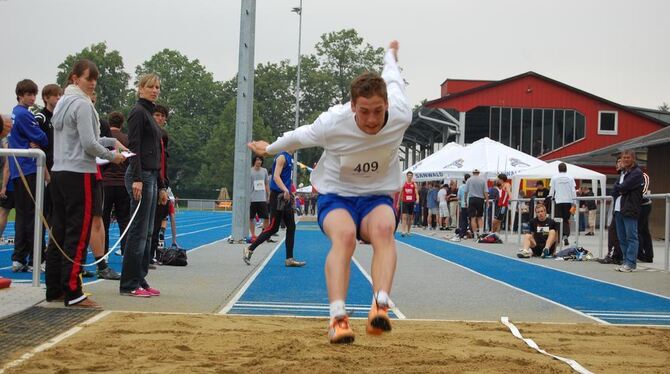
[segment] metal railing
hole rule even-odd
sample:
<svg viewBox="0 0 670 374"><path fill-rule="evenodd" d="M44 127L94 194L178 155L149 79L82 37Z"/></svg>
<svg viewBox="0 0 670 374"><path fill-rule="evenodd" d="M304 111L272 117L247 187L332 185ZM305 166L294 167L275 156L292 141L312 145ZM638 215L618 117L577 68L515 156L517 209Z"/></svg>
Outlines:
<svg viewBox="0 0 670 374"><path fill-rule="evenodd" d="M652 200L665 200L665 212L664 235L665 257L665 261L664 268L667 272L670 268L670 193L663 194L653 194L644 196Z"/></svg>
<svg viewBox="0 0 670 374"><path fill-rule="evenodd" d="M43 238L41 220L45 186L45 163L46 157L44 152L39 149L10 149L0 148L0 157L6 156L6 162L15 163L15 159L11 156L32 158L36 159L36 177L34 223L33 248L33 259L32 282L33 287L40 287L41 255L42 240Z"/></svg>

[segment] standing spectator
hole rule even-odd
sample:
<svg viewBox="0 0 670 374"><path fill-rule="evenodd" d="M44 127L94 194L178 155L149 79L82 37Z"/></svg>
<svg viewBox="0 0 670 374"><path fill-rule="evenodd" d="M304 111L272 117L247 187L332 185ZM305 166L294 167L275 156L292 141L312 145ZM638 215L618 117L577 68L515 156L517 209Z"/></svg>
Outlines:
<svg viewBox="0 0 670 374"><path fill-rule="evenodd" d="M495 216L493 220L492 231L493 233L499 232L501 227L501 223L505 222L509 206L509 201L511 197L511 188L507 178L506 174L502 173L498 175L497 183L499 191L499 195L498 199L496 203L496 212Z"/></svg>
<svg viewBox="0 0 670 374"><path fill-rule="evenodd" d="M413 174L410 170L406 174L406 181L403 186L400 200L402 204L402 213L403 220L405 227L405 231L400 233L402 236L409 235L411 230L411 218L414 212L414 206L418 199L420 198L418 189L415 182L413 180Z"/></svg>
<svg viewBox="0 0 670 374"><path fill-rule="evenodd" d="M632 272L636 270L637 258L639 242L638 239L638 221L642 209L644 181L642 171L635 161L635 153L631 150L624 150L621 154L621 160L623 171L614 187L612 195L614 199L614 218L616 223L619 242L623 253L623 266L618 267L616 270L622 272Z"/></svg>
<svg viewBox="0 0 670 374"><path fill-rule="evenodd" d="M549 189L546 188L542 180L538 180L535 184L536 189L534 193L532 194L530 203L529 204L529 213L534 215L535 209L534 211L535 204L541 204L545 205L546 210L548 214L551 214L551 205L548 200L549 194Z"/></svg>
<svg viewBox="0 0 670 374"><path fill-rule="evenodd" d="M458 229L456 233L451 239L451 241L459 242L463 238L467 235L468 227L468 214L467 191L467 182L470 177L470 174L465 174L464 179L462 185L458 188L457 195L458 202L460 211L458 217L459 221L459 225Z"/></svg>
<svg viewBox="0 0 670 374"><path fill-rule="evenodd" d="M575 209L574 199L576 198L576 184L574 178L567 174L567 165L564 163L560 163L558 167L559 174L553 176L550 183L550 189L549 196L554 199L556 208L555 216L562 218L563 236L564 245L569 245L570 227L570 218Z"/></svg>
<svg viewBox="0 0 670 374"><path fill-rule="evenodd" d="M478 240L478 235L482 235L484 230L483 221L484 208L488 201L488 192L486 186L486 180L480 176L480 171L474 168L472 177L467 180L466 187L469 214L471 227L475 240Z"/></svg>
<svg viewBox="0 0 670 374"><path fill-rule="evenodd" d="M49 84L42 88L41 96L45 106L35 117L40 127L47 137L48 141L48 146L42 148L46 156L46 165L45 176L46 186L44 191L43 210L47 222L51 222L50 211L51 211L50 174L53 164L53 129L52 120L53 112L57 103L63 95L63 91L61 87L56 84ZM47 249L43 243L44 250ZM46 234L46 229L43 233Z"/></svg>
<svg viewBox="0 0 670 374"><path fill-rule="evenodd" d="M427 196L429 191L429 187L428 182L424 182L419 184L419 193L417 202L420 208L420 221L419 226L426 228L428 224L427 219L428 219Z"/></svg>
<svg viewBox="0 0 670 374"><path fill-rule="evenodd" d="M81 262L85 259L95 207L102 204L95 193L98 182L97 167L95 158L99 157L118 164L126 159L120 152L112 152L105 147L116 147L118 151L125 150L125 147L113 138L99 138L100 128L99 118L90 97L96 86L99 72L95 64L88 60L80 60L74 64L68 80L71 84L66 87L64 95L55 108L53 117L54 137L54 163L51 176L52 210L52 235L47 252L45 281L46 285L46 301L54 301L63 300L66 306L97 307L98 305L87 297L82 291L80 274L81 270Z"/></svg>
<svg viewBox="0 0 670 374"><path fill-rule="evenodd" d="M643 188L643 199L638 224L639 242L638 259L642 262L653 262L653 245L649 228L649 218L652 207L651 199L646 196L650 194L649 186L650 182L648 174L643 172L644 185Z"/></svg>
<svg viewBox="0 0 670 374"><path fill-rule="evenodd" d="M10 179L13 184L14 192L16 216L15 221L15 240L14 251L12 255L12 272L25 272L31 269L27 258L32 255L33 248L34 218L35 207L30 195L34 196L36 187L36 159L24 157L9 158ZM29 149L35 144L45 148L49 145L47 136L40 128L34 116L29 109L35 103L38 87L33 81L26 79L17 83L15 91L18 103L14 108L12 114L13 125L8 140L9 148L18 149ZM27 187L24 183L14 160L17 160L27 183Z"/></svg>
<svg viewBox="0 0 670 374"><path fill-rule="evenodd" d="M285 151L281 151L274 159L271 171L269 206L270 207L271 221L268 226L249 247L245 247L243 253L243 261L249 266L254 250L261 244L271 238L279 229L280 221L284 222L286 226L286 237L285 248L286 250L285 267L301 267L307 264L303 261L299 261L294 258L295 223L294 212L294 195L291 193L293 185L292 180L292 168L294 160L291 154Z"/></svg>
<svg viewBox="0 0 670 374"><path fill-rule="evenodd" d="M256 155L253 159L253 166L251 169L250 177L251 181L250 186L251 190L250 199L250 220L249 225L251 242L256 241L255 226L254 220L256 216L263 220L262 227L264 231L268 225L268 201L270 193L268 181L268 173L266 168L262 167L263 161L263 157Z"/></svg>
<svg viewBox="0 0 670 374"><path fill-rule="evenodd" d="M608 224L608 234L607 243L608 253L604 258L596 260L602 264L610 264L623 265L623 256L619 241L615 222L614 217L610 216ZM615 168L618 173L621 173L623 170L622 162L619 156L616 161Z"/></svg>
<svg viewBox="0 0 670 374"><path fill-rule="evenodd" d="M53 112L57 103L63 95L63 91L61 87L55 84L47 84L42 90L42 98L45 105L41 111L35 115L35 117L40 127L46 135L49 143L46 147L42 148L46 156L46 161L47 171L50 171L53 165L53 127L52 122ZM45 199L47 194L45 192Z"/></svg>
<svg viewBox="0 0 670 374"><path fill-rule="evenodd" d="M130 163L125 176L125 187L131 198L131 212L137 210L136 216L129 228L126 248L123 258L122 275L120 285L120 293L124 295L147 298L153 296L159 296L160 292L149 285L146 279L149 270L151 243L157 198L157 187L160 188L160 200L167 201L167 193L163 185L164 181L160 178L161 164L161 132L153 116L155 104L160 92L160 79L156 74L150 73L140 77L138 88L139 100L128 116L128 131L129 149L136 155L130 158Z"/></svg>
<svg viewBox="0 0 670 374"><path fill-rule="evenodd" d="M164 232L167 225L167 218L169 215L174 223L174 211L172 206L172 202L168 197L167 189L169 188L169 180L167 171L169 162L169 154L168 150L169 142L169 136L165 128L170 110L166 107L161 105L155 105L152 115L160 130L161 135L160 144L160 163L159 182L167 192L157 199L157 203L155 208L153 228L151 239L150 262L149 269L153 269L159 263L155 257L159 244L164 248ZM173 240L172 246L178 248L176 241L176 226L173 226L172 234Z"/></svg>
<svg viewBox="0 0 670 374"><path fill-rule="evenodd" d="M448 195L447 199L449 208L449 219L448 228L454 229L458 227L459 223L458 218L459 210L460 210L457 193L458 191L457 183L455 180L451 180L449 184Z"/></svg>
<svg viewBox="0 0 670 374"><path fill-rule="evenodd" d="M449 210L447 198L448 194L448 185L444 184L438 191L439 214L439 218L440 230L447 230L448 223L449 217Z"/></svg>
<svg viewBox="0 0 670 374"><path fill-rule="evenodd" d="M427 195L427 199L426 203L428 210L428 230L435 230L437 222L436 222L439 212L439 203L437 198L438 190L437 183L429 183L430 188Z"/></svg>
<svg viewBox="0 0 670 374"><path fill-rule="evenodd" d="M107 252L105 245L105 231L103 217L103 186L101 182L102 173L99 165L96 165L97 169L96 179L98 182L94 188L91 230L89 244L97 265L97 275L99 279L120 280L120 275L110 267L109 267L105 256ZM106 120L99 119L100 137L114 139L111 135L111 131ZM93 273L83 269L81 275L86 278L95 276ZM97 98L94 90L90 97L91 102L95 106Z"/></svg>
<svg viewBox="0 0 670 374"><path fill-rule="evenodd" d="M123 233L127 226L130 218L130 199L124 185L124 178L128 164L128 160L120 164L110 164L103 167L102 172L103 178L102 183L104 192L103 217L105 236L105 253L109 252L109 230L111 222L111 216L113 211L119 228L119 232ZM111 112L108 117L111 135L124 146L128 147L128 136L122 130L125 119L122 113L118 112ZM124 237L120 244L120 253L123 254L125 249L126 237Z"/></svg>
<svg viewBox="0 0 670 374"><path fill-rule="evenodd" d="M489 197L488 204L486 204L486 208L484 218L484 222L485 230L492 231L492 216L496 215L497 209L497 203L500 196L500 187L496 180L488 190Z"/></svg>
<svg viewBox="0 0 670 374"><path fill-rule="evenodd" d="M595 236L595 225L597 209L596 200L586 200L585 201L581 201L580 208L583 206L587 212L587 216L588 230L586 236ZM594 197L594 194L592 190L585 186L581 187L581 195L585 197Z"/></svg>

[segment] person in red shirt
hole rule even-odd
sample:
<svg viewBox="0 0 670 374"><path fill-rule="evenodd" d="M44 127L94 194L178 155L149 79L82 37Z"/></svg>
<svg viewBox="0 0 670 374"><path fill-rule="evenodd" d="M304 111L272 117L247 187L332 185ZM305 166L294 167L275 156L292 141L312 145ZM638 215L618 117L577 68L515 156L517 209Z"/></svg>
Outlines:
<svg viewBox="0 0 670 374"><path fill-rule="evenodd" d="M500 195L497 201L497 206L495 212L495 216L493 219L492 232L495 233L500 232L501 224L505 219L508 211L509 201L511 197L511 187L506 174L499 174L496 182L500 189Z"/></svg>
<svg viewBox="0 0 670 374"><path fill-rule="evenodd" d="M410 235L413 213L414 215L414 205L418 200L419 197L417 185L413 180L413 173L410 171L406 173L406 181L401 190L399 202L402 202L402 221L404 225L401 229L401 235L403 236Z"/></svg>

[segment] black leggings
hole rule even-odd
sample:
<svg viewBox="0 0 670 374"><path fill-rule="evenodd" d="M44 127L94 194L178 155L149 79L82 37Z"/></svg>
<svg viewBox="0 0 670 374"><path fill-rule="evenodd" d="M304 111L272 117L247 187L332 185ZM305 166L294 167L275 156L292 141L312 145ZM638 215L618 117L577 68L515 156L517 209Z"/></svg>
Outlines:
<svg viewBox="0 0 670 374"><path fill-rule="evenodd" d="M283 193L274 191L271 191L269 200L270 216L270 223L250 246L249 249L252 251L261 244L266 241L279 230L280 224L283 221L286 227L286 237L285 241L286 253L286 259L293 258L295 231L296 227L294 217L293 199L281 210L277 210L278 199L283 198Z"/></svg>

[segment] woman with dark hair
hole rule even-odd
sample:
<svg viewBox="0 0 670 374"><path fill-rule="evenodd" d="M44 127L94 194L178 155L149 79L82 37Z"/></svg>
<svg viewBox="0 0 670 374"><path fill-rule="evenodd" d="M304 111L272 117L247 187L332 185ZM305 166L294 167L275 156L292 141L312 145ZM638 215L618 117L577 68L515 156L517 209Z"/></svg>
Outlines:
<svg viewBox="0 0 670 374"><path fill-rule="evenodd" d="M82 262L86 257L86 251L88 246L94 209L102 195L95 193L99 180L97 172L96 156L116 164L122 163L126 158L119 152L127 148L113 138L99 138L100 122L96 111L90 98L95 89L99 73L95 64L88 60L80 60L73 67L68 80L70 84L65 88L64 95L58 103L54 111L53 121L54 133L54 162L51 175L52 211L51 215L52 235L47 252L46 271L46 301L64 301L66 306L95 307L99 306L82 292L80 275ZM117 147L115 152L104 147Z"/></svg>
<svg viewBox="0 0 670 374"><path fill-rule="evenodd" d="M130 159L130 163L125 175L125 182L126 188L131 198L131 212L137 211L135 218L130 225L123 260L123 264L120 285L120 293L127 296L144 297L159 296L160 292L147 283L146 278L149 269L152 234L155 216L155 209L157 202L157 196L163 202L167 200L167 193L165 189L165 182L161 176L161 132L153 117L155 103L160 92L160 78L155 74L151 73L141 77L138 86L138 102L129 114L127 122L129 149L136 155Z"/></svg>

